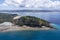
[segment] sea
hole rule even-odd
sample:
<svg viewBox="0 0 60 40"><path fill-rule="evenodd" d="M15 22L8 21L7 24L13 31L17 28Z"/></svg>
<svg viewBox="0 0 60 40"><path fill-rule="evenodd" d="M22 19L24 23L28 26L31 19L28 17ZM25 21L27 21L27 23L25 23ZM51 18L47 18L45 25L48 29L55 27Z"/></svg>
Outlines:
<svg viewBox="0 0 60 40"><path fill-rule="evenodd" d="M51 25L55 27L56 28L58 29L56 30L28 30L16 31L4 32L0 32L0 40L60 40L60 12L9 12L7 13L14 14L18 14L20 16L34 16L45 20L51 23Z"/></svg>

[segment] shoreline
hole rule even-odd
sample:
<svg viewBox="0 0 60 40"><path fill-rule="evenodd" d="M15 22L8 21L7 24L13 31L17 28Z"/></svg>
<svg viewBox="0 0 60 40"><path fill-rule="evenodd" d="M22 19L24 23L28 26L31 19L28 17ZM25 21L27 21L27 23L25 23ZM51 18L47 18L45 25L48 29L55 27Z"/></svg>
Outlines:
<svg viewBox="0 0 60 40"><path fill-rule="evenodd" d="M4 27L6 28L0 27L0 32L5 32L14 31L18 31L29 30L56 30L53 28L45 27L41 28L35 27L37 28L32 27L22 26L24 27L18 26L11 26L7 27Z"/></svg>

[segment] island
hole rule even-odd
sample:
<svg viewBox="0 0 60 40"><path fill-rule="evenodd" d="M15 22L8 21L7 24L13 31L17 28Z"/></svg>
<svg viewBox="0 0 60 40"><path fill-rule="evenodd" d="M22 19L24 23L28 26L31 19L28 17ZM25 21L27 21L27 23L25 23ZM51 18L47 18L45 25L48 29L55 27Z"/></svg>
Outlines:
<svg viewBox="0 0 60 40"><path fill-rule="evenodd" d="M46 30L57 29L53 26L49 24L51 23L46 20L33 16L20 16L16 14L12 14L4 13L0 13L0 31L11 31L24 30Z"/></svg>

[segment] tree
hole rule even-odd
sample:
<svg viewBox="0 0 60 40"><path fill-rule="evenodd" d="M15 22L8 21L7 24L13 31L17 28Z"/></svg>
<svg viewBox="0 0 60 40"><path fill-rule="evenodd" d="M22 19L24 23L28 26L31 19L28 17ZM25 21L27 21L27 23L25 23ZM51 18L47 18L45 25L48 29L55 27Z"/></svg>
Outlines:
<svg viewBox="0 0 60 40"><path fill-rule="evenodd" d="M42 19L32 16L23 16L21 17L13 22L16 22L14 23L20 26L27 25L25 26L35 27L39 27L46 26L50 26L48 21ZM18 20L18 21L17 22L17 20Z"/></svg>

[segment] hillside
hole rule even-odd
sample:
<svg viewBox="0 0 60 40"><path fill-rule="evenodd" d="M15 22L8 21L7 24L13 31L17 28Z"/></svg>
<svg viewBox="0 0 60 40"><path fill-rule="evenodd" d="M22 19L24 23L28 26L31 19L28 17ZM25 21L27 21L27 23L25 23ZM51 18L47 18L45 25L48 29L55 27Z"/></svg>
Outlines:
<svg viewBox="0 0 60 40"><path fill-rule="evenodd" d="M12 18L18 15L16 14L12 14L4 13L0 13L0 23L5 22L12 22Z"/></svg>
<svg viewBox="0 0 60 40"><path fill-rule="evenodd" d="M5 31L3 32L7 31L11 31L22 30L44 30L57 29L55 28L54 27L49 24L51 23L43 19L33 16L19 16L16 14L12 14L4 13L0 13L0 31ZM15 19L14 20L14 18L15 18Z"/></svg>
<svg viewBox="0 0 60 40"><path fill-rule="evenodd" d="M23 16L18 19L13 20L14 17L19 16L16 14L12 14L4 13L0 13L0 23L7 22L11 22L16 25L22 26L27 25L25 26L36 27L42 27L42 26L54 28L50 26L50 22L47 21L40 18L39 18L32 16Z"/></svg>
<svg viewBox="0 0 60 40"><path fill-rule="evenodd" d="M40 18L39 18L32 16L23 16L18 19L15 19L14 22L14 24L21 26L26 25L26 26L35 27L39 27L46 26L44 27L49 27L53 28L50 26L50 22L47 21Z"/></svg>

